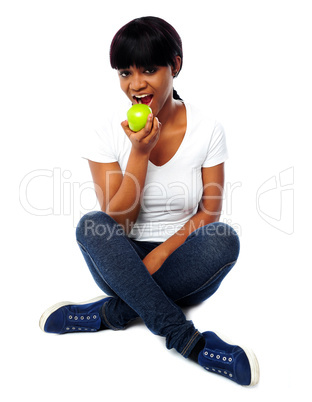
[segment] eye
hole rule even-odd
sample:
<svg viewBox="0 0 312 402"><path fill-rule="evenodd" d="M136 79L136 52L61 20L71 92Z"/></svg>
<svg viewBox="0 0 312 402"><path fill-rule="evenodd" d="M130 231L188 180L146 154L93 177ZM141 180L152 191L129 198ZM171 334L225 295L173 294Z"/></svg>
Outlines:
<svg viewBox="0 0 312 402"><path fill-rule="evenodd" d="M144 72L144 73L149 74L153 74L157 72L157 68L155 67L149 67L145 69Z"/></svg>
<svg viewBox="0 0 312 402"><path fill-rule="evenodd" d="M130 75L130 72L127 70L119 70L118 72L121 77L126 78Z"/></svg>

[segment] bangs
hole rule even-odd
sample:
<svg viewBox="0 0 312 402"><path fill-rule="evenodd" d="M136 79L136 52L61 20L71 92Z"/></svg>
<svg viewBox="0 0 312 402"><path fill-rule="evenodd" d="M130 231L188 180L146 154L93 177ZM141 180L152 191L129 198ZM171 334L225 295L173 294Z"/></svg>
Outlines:
<svg viewBox="0 0 312 402"><path fill-rule="evenodd" d="M110 61L112 69L125 69L135 65L138 68L156 66L167 66L175 64L175 57L178 53L172 44L172 38L170 42L170 32L164 32L152 25L150 20L148 25L142 21L136 20L131 25L127 25L117 32L112 42L110 50Z"/></svg>

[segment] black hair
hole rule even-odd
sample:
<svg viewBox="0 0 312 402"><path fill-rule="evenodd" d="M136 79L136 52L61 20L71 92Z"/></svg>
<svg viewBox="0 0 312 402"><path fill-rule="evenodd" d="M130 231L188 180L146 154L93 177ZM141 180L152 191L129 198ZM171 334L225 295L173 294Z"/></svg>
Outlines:
<svg viewBox="0 0 312 402"><path fill-rule="evenodd" d="M164 20L160 18L151 16L147 17L136 18L125 25L117 32L112 41L110 49L110 64L113 69L125 69L131 66L141 67L168 66L176 67L176 55L181 58L180 70L176 73L175 78L182 69L183 55L182 42L180 37L176 30L168 23ZM174 89L173 96L176 99L182 100Z"/></svg>

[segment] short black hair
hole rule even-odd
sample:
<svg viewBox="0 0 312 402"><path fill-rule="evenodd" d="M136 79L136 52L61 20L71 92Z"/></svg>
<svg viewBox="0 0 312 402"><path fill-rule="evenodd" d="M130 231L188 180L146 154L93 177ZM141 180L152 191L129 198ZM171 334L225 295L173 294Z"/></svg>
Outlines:
<svg viewBox="0 0 312 402"><path fill-rule="evenodd" d="M175 67L176 61L176 56L181 56L181 71L183 58L182 42L180 37L176 30L168 23L164 20L160 18L151 16L147 17L136 18L125 25L117 32L112 41L110 49L110 61L112 69L125 69L131 66L141 67L164 66L170 66Z"/></svg>

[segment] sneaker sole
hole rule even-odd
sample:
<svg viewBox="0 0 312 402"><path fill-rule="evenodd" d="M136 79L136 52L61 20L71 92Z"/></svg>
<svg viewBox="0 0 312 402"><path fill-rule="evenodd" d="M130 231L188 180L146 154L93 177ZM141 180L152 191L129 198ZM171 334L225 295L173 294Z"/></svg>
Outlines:
<svg viewBox="0 0 312 402"><path fill-rule="evenodd" d="M225 342L231 345L237 345L243 349L248 359L250 365L251 373L251 380L249 385L246 386L254 386L259 383L260 373L260 369L258 361L256 356L254 352L250 349L236 343L234 343L226 337L219 333L215 332L218 337Z"/></svg>
<svg viewBox="0 0 312 402"><path fill-rule="evenodd" d="M103 299L107 298L107 296L103 297L104 296L100 296L84 302L78 303L67 301L57 303L46 310L42 315L39 321L39 325L42 331L45 332L44 330L45 324L50 315L60 308L69 305L82 305L91 303L99 301Z"/></svg>

